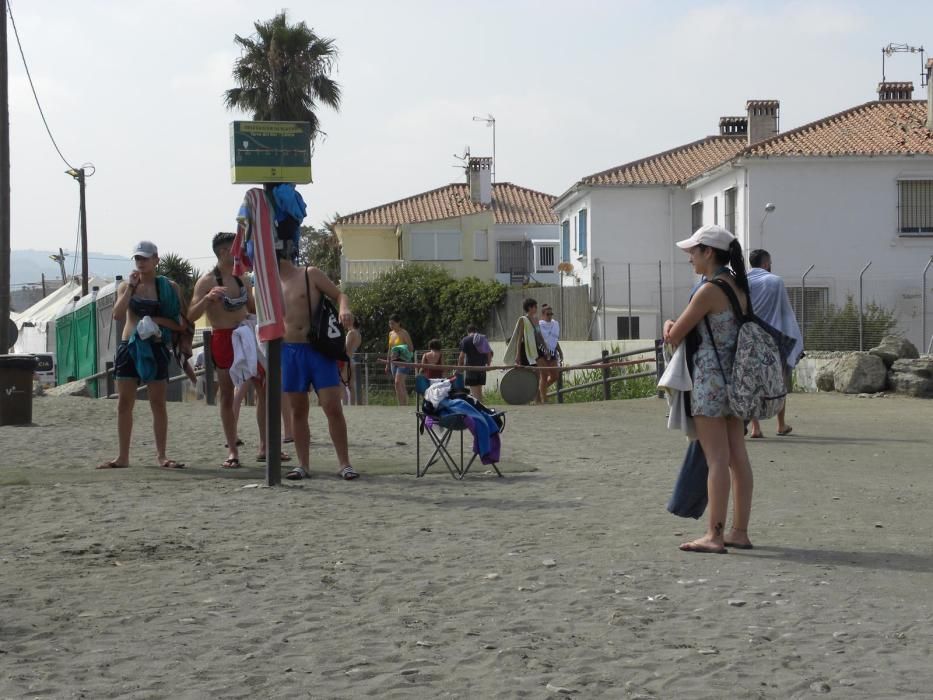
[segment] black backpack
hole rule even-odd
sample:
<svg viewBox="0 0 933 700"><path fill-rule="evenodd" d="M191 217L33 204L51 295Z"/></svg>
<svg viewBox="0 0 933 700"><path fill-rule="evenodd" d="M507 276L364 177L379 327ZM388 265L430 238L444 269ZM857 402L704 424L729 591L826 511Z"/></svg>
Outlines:
<svg viewBox="0 0 933 700"><path fill-rule="evenodd" d="M349 361L345 346L345 331L340 323L338 311L331 300L322 293L317 309L312 313L310 295L310 284L308 278L308 270L306 267L305 272L306 290L308 299L310 328L309 333L309 342L316 351L329 358L340 361Z"/></svg>

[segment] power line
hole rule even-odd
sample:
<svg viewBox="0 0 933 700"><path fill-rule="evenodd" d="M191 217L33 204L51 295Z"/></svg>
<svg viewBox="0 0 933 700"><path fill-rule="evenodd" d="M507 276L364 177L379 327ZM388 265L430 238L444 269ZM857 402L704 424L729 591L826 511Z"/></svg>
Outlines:
<svg viewBox="0 0 933 700"><path fill-rule="evenodd" d="M74 168L65 158L58 146L51 131L38 98L31 76L24 52L20 40L9 0L7 0L6 4L17 45L21 56L29 84L39 112L53 146L62 160L70 169L74 170Z"/></svg>

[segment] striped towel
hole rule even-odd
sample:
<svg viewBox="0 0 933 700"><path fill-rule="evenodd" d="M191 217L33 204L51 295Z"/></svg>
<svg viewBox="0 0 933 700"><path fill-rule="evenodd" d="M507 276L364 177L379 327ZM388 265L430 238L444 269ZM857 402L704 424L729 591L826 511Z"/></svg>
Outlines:
<svg viewBox="0 0 933 700"><path fill-rule="evenodd" d="M237 217L238 226L232 249L234 260L234 275L241 276L250 270L255 271L255 292L257 315L257 334L260 341L265 342L282 338L284 334L284 303L275 248L281 245L275 238L274 214L262 188L251 188L246 194Z"/></svg>

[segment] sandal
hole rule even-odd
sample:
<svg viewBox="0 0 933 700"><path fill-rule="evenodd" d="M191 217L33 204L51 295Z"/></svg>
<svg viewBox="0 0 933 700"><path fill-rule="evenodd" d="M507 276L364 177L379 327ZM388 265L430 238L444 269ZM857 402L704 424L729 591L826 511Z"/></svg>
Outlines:
<svg viewBox="0 0 933 700"><path fill-rule="evenodd" d="M345 465L337 475L344 480L353 480L359 478L360 475L349 465Z"/></svg>
<svg viewBox="0 0 933 700"><path fill-rule="evenodd" d="M727 554L728 550L724 547L718 547L711 545L705 545L695 541L683 543L679 547L680 550L686 552L700 553L717 554Z"/></svg>
<svg viewBox="0 0 933 700"><path fill-rule="evenodd" d="M167 459L160 462L159 466L164 469L181 469L185 467L185 464L172 459Z"/></svg>
<svg viewBox="0 0 933 700"><path fill-rule="evenodd" d="M221 468L226 469L235 469L240 467L240 459L232 457L226 460L221 464Z"/></svg>
<svg viewBox="0 0 933 700"><path fill-rule="evenodd" d="M282 462L291 461L291 456L286 453L282 452L280 457L280 461ZM256 461L265 463L267 458L265 454L260 454L256 456Z"/></svg>
<svg viewBox="0 0 933 700"><path fill-rule="evenodd" d="M129 465L119 464L115 459L103 463L97 466L96 469L113 469L128 468Z"/></svg>
<svg viewBox="0 0 933 700"><path fill-rule="evenodd" d="M304 468L300 467L295 467L286 474L285 478L289 480L300 480L309 479L310 475Z"/></svg>

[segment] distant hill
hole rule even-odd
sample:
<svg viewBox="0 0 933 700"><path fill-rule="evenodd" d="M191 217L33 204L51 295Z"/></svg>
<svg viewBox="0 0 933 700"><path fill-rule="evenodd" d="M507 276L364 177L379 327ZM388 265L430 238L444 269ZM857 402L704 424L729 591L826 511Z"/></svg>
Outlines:
<svg viewBox="0 0 933 700"><path fill-rule="evenodd" d="M44 250L11 250L11 286L40 283L42 274L49 280L58 280L61 276L60 268L57 262L50 259L50 255L57 255L58 251ZM118 274L125 274L133 267L129 257L97 252L88 252L89 274L93 276L112 278ZM70 277L74 274L80 275L81 271L80 257L75 258L75 252L66 250L65 269L66 275Z"/></svg>

